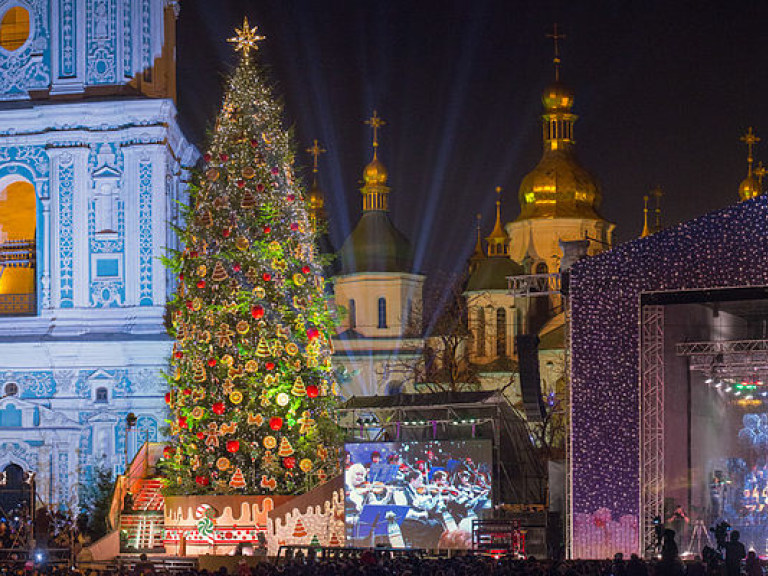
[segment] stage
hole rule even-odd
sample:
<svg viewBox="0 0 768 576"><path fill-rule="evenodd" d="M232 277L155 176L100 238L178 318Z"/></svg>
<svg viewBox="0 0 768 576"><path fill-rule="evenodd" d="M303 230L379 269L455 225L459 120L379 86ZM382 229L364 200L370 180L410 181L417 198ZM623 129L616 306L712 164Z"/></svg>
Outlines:
<svg viewBox="0 0 768 576"><path fill-rule="evenodd" d="M768 387L768 362L768 197L759 197L622 245L601 255L576 262L569 271L566 299L570 326L570 430L568 446L567 521L567 548L571 558L611 558L616 552L652 555L655 551L654 517L660 519L669 527L682 529L681 552L687 552L697 522L707 536L717 521L725 520L743 533L742 541L762 555L768 550ZM696 554L708 542L704 534L694 545ZM672 517L678 503L688 521Z"/></svg>

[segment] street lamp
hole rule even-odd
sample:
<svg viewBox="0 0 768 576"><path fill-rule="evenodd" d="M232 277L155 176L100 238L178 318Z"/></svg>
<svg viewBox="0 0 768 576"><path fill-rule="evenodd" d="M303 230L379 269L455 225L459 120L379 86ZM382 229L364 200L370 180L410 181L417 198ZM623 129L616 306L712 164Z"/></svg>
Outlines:
<svg viewBox="0 0 768 576"><path fill-rule="evenodd" d="M127 414L125 421L125 442L124 446L125 450L125 457L124 474L127 475L129 462L128 459L128 451L129 435L130 431L136 426L137 420L137 416L132 412Z"/></svg>

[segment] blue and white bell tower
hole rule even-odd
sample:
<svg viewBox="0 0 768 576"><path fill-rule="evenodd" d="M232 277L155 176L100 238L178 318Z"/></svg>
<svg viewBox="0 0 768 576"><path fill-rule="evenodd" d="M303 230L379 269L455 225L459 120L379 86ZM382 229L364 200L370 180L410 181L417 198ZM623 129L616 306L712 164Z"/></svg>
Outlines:
<svg viewBox="0 0 768 576"><path fill-rule="evenodd" d="M184 201L188 168L197 160L197 152L178 128L175 104L175 25L179 3L171 0L0 0L0 471L12 463L36 474L38 495L52 507L71 507L77 500L78 485L85 484L97 465L120 472L142 441L158 439L165 415L163 374L171 346L164 327L165 302L174 286L160 259L176 241L170 226L178 220L178 201ZM125 426L128 413L138 416L134 428Z"/></svg>

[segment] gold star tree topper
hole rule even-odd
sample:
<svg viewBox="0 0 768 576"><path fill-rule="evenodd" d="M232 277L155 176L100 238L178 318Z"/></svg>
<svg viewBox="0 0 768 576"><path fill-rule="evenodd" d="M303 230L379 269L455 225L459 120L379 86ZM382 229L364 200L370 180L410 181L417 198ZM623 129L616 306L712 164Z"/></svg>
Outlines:
<svg viewBox="0 0 768 576"><path fill-rule="evenodd" d="M239 29L235 29L236 35L228 40L228 42L235 44L235 51L242 51L244 58L248 59L250 55L250 51L253 50L254 52L258 50L258 46L257 42L264 40L265 36L257 35L258 26L251 28L249 24L247 17L244 17L243 27Z"/></svg>

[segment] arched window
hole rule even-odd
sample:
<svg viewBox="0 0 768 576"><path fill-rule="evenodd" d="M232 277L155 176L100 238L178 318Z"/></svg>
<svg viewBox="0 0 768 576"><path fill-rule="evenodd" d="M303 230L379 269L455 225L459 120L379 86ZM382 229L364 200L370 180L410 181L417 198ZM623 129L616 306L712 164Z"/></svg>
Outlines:
<svg viewBox="0 0 768 576"><path fill-rule="evenodd" d="M5 385L4 390L4 396L14 396L18 395L19 391L18 385L14 382L10 382Z"/></svg>
<svg viewBox="0 0 768 576"><path fill-rule="evenodd" d="M349 325L350 329L354 329L357 327L356 316L356 303L354 299L349 299Z"/></svg>
<svg viewBox="0 0 768 576"><path fill-rule="evenodd" d="M486 329L485 312L483 307L478 307L476 312L477 316L476 344L476 352L478 356L482 357L486 355Z"/></svg>
<svg viewBox="0 0 768 576"><path fill-rule="evenodd" d="M108 392L107 388L103 387L96 388L94 401L97 403L108 403Z"/></svg>
<svg viewBox="0 0 768 576"><path fill-rule="evenodd" d="M500 307L496 312L496 356L506 356L507 352L507 337L506 328L507 324L506 319L506 310Z"/></svg>
<svg viewBox="0 0 768 576"><path fill-rule="evenodd" d="M37 311L36 298L36 274L35 270L36 254L36 218L37 200L34 186L28 181L14 177L8 177L0 181L0 316L34 315Z"/></svg>
<svg viewBox="0 0 768 576"><path fill-rule="evenodd" d="M539 262L536 266L536 274L548 274L548 267L546 263L544 262Z"/></svg>
<svg viewBox="0 0 768 576"><path fill-rule="evenodd" d="M17 50L27 42L30 34L30 16L28 11L22 7L17 6L9 9L4 15L0 24L0 46L10 52Z"/></svg>
<svg viewBox="0 0 768 576"><path fill-rule="evenodd" d="M378 298L378 328L383 329L387 328L387 324L386 317L387 313L386 300L385 298Z"/></svg>

